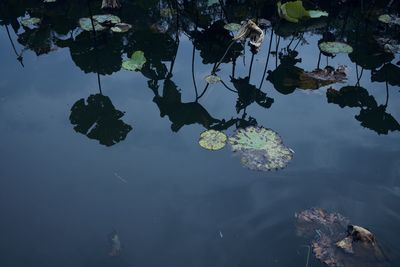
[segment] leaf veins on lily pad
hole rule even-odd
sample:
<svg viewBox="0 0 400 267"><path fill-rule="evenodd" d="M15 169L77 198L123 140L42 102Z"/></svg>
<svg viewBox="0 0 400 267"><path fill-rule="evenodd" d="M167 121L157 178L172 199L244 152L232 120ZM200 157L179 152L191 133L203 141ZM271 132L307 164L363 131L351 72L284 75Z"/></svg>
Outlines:
<svg viewBox="0 0 400 267"><path fill-rule="evenodd" d="M39 24L41 21L41 19L36 17L31 17L33 18L23 19L21 20L21 24L26 27L29 27L30 26Z"/></svg>
<svg viewBox="0 0 400 267"><path fill-rule="evenodd" d="M234 32L238 31L241 27L241 25L236 23L230 23L225 25L224 24L224 28L227 30Z"/></svg>
<svg viewBox="0 0 400 267"><path fill-rule="evenodd" d="M130 59L123 61L122 66L124 69L132 71L141 70L141 69L146 62L146 59L143 51L135 51L132 55Z"/></svg>
<svg viewBox="0 0 400 267"><path fill-rule="evenodd" d="M128 31L133 27L129 24L125 23L119 23L115 24L112 28L111 26L111 31L119 33L123 33Z"/></svg>
<svg viewBox="0 0 400 267"><path fill-rule="evenodd" d="M323 42L319 44L319 49L320 47L321 51L332 54L347 53L347 54L353 52L353 48L349 45L345 43L341 42Z"/></svg>
<svg viewBox="0 0 400 267"><path fill-rule="evenodd" d="M284 145L279 135L275 131L261 127L250 126L244 129L239 129L228 139L233 152L238 152L241 156L241 161L244 166L250 169L255 170L266 171L274 169L281 169L286 167L288 163L292 160L294 152L289 148Z"/></svg>
<svg viewBox="0 0 400 267"><path fill-rule="evenodd" d="M204 131L200 136L199 141L199 145L204 148L208 150L213 150L211 151L219 150L225 147L227 141L227 137L225 133L211 129L211 130Z"/></svg>
<svg viewBox="0 0 400 267"><path fill-rule="evenodd" d="M221 78L219 76L215 75L211 75L213 74L206 76L205 78L206 82L210 84L214 84L220 82L221 80Z"/></svg>

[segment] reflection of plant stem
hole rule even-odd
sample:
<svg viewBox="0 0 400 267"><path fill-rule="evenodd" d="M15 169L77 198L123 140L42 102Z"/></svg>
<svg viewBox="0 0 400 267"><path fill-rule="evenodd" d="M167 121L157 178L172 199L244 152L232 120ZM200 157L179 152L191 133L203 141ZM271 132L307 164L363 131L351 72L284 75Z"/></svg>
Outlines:
<svg viewBox="0 0 400 267"><path fill-rule="evenodd" d="M94 46L96 54L97 54L98 50L97 49L97 41L96 32L94 24L93 15L90 3L90 0L87 0L87 2L89 13L90 18L92 27L93 34L93 38ZM102 91L100 75L97 71L97 74L98 88L101 95L102 95ZM97 62L97 57L96 55L95 60L96 65L98 65Z"/></svg>
<svg viewBox="0 0 400 267"><path fill-rule="evenodd" d="M235 40L232 40L228 47L227 48L224 54L219 61L214 67L212 71L212 74L215 74L215 72L219 66L222 62L223 60L226 56L228 52L232 46L235 42Z"/></svg>
<svg viewBox="0 0 400 267"><path fill-rule="evenodd" d="M101 82L100 75L101 74L97 73L98 86L100 94L102 95L102 91Z"/></svg>
<svg viewBox="0 0 400 267"><path fill-rule="evenodd" d="M255 54L253 52L252 54L251 61L249 69L249 75L248 73L249 81L250 81L252 69L254 58Z"/></svg>
<svg viewBox="0 0 400 267"><path fill-rule="evenodd" d="M209 86L209 83L207 83L207 84L203 90L203 92L197 97L196 101L200 99L205 93L207 90Z"/></svg>
<svg viewBox="0 0 400 267"><path fill-rule="evenodd" d="M277 37L276 40L276 52L275 65L277 69L278 66L278 53L279 55L278 51L280 42L280 36L275 36Z"/></svg>
<svg viewBox="0 0 400 267"><path fill-rule="evenodd" d="M195 47L194 42L192 42L193 46L192 53L192 63L191 67L192 71L192 79L195 91L196 98L196 102L198 98L198 91L196 82L195 77L195 70L194 72L195 64ZM197 32L198 24L198 12L196 12L196 21L195 32Z"/></svg>
<svg viewBox="0 0 400 267"><path fill-rule="evenodd" d="M269 59L270 57L272 44L273 34L274 33L273 29L271 29L271 33L270 38L269 47L266 61L264 69L263 75L261 79L261 81L258 89L262 89L260 88L262 87L265 77L268 66Z"/></svg>
<svg viewBox="0 0 400 267"><path fill-rule="evenodd" d="M364 68L362 68L360 73L359 75L358 69L358 65L356 65L356 73L357 79L356 86L359 86L360 85L360 81L362 77Z"/></svg>
<svg viewBox="0 0 400 267"><path fill-rule="evenodd" d="M234 59L232 63L232 77L234 78L235 77L236 63L236 59Z"/></svg>
<svg viewBox="0 0 400 267"><path fill-rule="evenodd" d="M386 87L386 96L385 107L387 107L389 99L389 91L388 82L386 79L385 83Z"/></svg>
<svg viewBox="0 0 400 267"><path fill-rule="evenodd" d="M239 93L237 91L232 89L228 86L226 84L222 79L221 82L225 88L229 90L230 91L234 92L235 93Z"/></svg>
<svg viewBox="0 0 400 267"><path fill-rule="evenodd" d="M24 68L22 53L21 51L21 55L20 53L19 55L16 49L15 45L11 37L8 27L9 26L5 24L4 26L5 26L7 34L9 39L14 52L16 54L17 58L17 59Z"/></svg>
<svg viewBox="0 0 400 267"><path fill-rule="evenodd" d="M317 66L317 69L320 69L320 65L321 57L322 54L320 50L319 54Z"/></svg>

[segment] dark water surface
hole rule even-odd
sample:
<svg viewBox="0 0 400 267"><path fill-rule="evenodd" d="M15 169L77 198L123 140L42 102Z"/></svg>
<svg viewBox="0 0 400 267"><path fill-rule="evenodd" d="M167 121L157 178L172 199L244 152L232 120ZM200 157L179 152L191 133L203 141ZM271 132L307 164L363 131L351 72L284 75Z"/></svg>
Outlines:
<svg viewBox="0 0 400 267"><path fill-rule="evenodd" d="M204 115L178 105L167 106L170 113L178 114L173 128L168 116L160 117L160 109L153 100L155 94L148 86L148 79L141 72L113 71L112 75L101 75L102 94L109 98L116 109L125 112L122 121L133 128L124 139L109 147L76 131L70 121L71 108L77 100L99 93L96 72L85 73L71 57L69 46L38 56L30 48L23 52L23 67L16 59L5 28L0 28L0 160L0 266L8 267L25 266L142 266L305 266L308 241L296 236L294 213L312 207L320 207L343 214L356 224L364 226L374 233L390 259L390 266L400 266L400 138L399 129L381 134L362 126L355 117L361 108L340 107L327 101L326 87L316 90L298 90L286 95L278 92L269 81L264 81L262 90L275 101L268 110L254 103L246 108L247 116L257 119L257 125L273 129L280 134L285 144L295 151L294 158L285 169L267 172L252 171L243 167L238 156L233 155L228 146L221 151L211 152L198 146L199 135L208 126L193 122L205 121ZM181 31L171 79L181 91L183 103L193 102L196 98L192 77L192 39ZM229 120L243 115L243 110L238 114L235 108L237 95L220 84L212 84L198 101L213 118ZM307 42L299 44L297 49L302 60L297 66L309 71L316 68L319 54L317 43L321 35L307 31L303 36ZM365 69L359 82L380 105L384 105L387 97L385 82L371 82L371 70ZM356 84L361 69L343 53L328 61L330 66L347 65L348 80L343 84L332 84L335 89ZM250 82L256 86L260 83L269 46L270 27L260 51L254 58ZM147 58L156 62L160 51L145 51L153 31L143 30L135 36L133 48L122 53L123 57L135 50L144 50ZM196 48L194 73L200 93L206 84L203 78L210 73L213 64L203 64L200 51ZM389 96L386 112L400 120L400 87L388 85ZM122 256L110 259L107 236L114 229L118 231L123 247ZM235 76L243 78L248 75L251 55L246 44L245 66L242 55L236 60ZM221 65L219 75L231 87L232 63ZM9 26L16 49L20 51L23 47ZM97 56L98 60L107 62L107 53L113 51L106 49ZM279 49L286 47L292 39L280 37ZM311 256L309 266L324 266ZM275 58L272 54L268 70L275 70ZM96 66L95 56L82 63ZM172 60L160 59L165 65L169 69ZM165 78L158 81L160 96ZM142 18L138 17L136 22L126 19L128 23L140 24ZM225 133L231 134L237 127L231 126ZM326 66L326 57L322 56L321 67ZM175 33L167 32L171 39L175 42ZM397 54L392 61L395 65L400 60ZM274 52L276 36L271 44Z"/></svg>

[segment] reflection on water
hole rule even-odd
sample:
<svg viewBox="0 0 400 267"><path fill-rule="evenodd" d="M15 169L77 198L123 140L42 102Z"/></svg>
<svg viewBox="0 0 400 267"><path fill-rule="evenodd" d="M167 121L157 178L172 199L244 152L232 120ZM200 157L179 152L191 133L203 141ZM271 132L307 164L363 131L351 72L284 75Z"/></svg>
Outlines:
<svg viewBox="0 0 400 267"><path fill-rule="evenodd" d="M313 176L329 176L333 173L347 171L349 177L358 176L344 158L355 152L362 141L348 139L339 147L339 137L332 132L362 132L366 143L373 142L376 147L384 146L377 152L387 155L369 174L374 181L383 169L393 177L383 187L396 186L400 173L395 167L398 162L399 145L390 143L400 130L398 111L394 113L400 84L399 49L400 44L399 25L385 25L376 19L381 14L399 12L400 4L394 1L304 1L306 8L326 10L330 16L291 23L279 18L274 1L166 1L162 0L142 1L121 1L121 9L101 10L101 1L58 0L51 4L36 0L23 1L3 0L0 4L0 24L4 29L3 53L10 53L24 71L34 68L33 53L41 60L56 62L59 52L68 55L75 66L74 70L87 75L94 85L97 81L98 90L88 93L82 90L75 99L69 99L69 114L63 114L80 138L81 146L95 139L109 151L119 151L123 145L128 149L132 143L146 135L144 144L154 144L155 150L146 147L148 160L137 164L139 181L150 179L152 171L147 165L163 165L167 170L158 176L191 176L195 163L202 154L193 154L198 143L192 140L189 149L183 139L174 149L156 145L169 139L171 130L175 137L197 138L204 129L223 131L228 134L248 126L276 127L283 132L284 143L294 144L299 163L279 176L294 178L306 165ZM199 254L210 259L221 251L226 254L216 257L216 262L205 260L204 265L183 261L187 266L294 266L294 261L281 259L282 265L274 259L259 257L257 249L242 256L237 245L216 244L211 242L211 248ZM112 32L108 29L101 31L82 31L77 23L80 18L109 12L120 17L122 21L132 25L132 29L123 33ZM251 46L247 40L233 40L234 33L223 27L228 23L238 23L253 19L263 31L265 40L259 50ZM249 204L255 213L231 219L228 224L234 232L239 226L242 236L234 237L224 234L233 243L236 237L244 243L256 240L258 245L263 242L250 231L243 234L243 228L251 226L252 220L266 221L264 212ZM128 73L120 68L123 60L130 57L134 51L143 51L147 60L142 69L128 74L138 79L131 84L119 79ZM212 160L205 168L215 175L224 171L238 170L234 161L227 163L229 156L208 152L207 157ZM353 52L347 55L330 53L318 50L318 45L324 42L345 42L353 48ZM118 88L122 84L136 91L145 90L135 113L122 101L126 88ZM194 161L181 169L170 169L172 157L163 163L152 159L186 150L175 159L184 162L192 157ZM398 212L389 207L398 207L399 199L394 196L381 205L389 215L384 220L400 221ZM343 187L338 188L339 195L348 191L358 192L359 187L373 195L374 189L364 189L368 185L339 180ZM327 202L321 192L330 186L318 183L310 186L319 202L306 201L307 205L316 206ZM174 222L169 213L160 243L168 245L168 240L177 241L166 233ZM356 158L366 165L376 160L374 153L359 153ZM287 195L308 195L308 188L295 182L301 189L290 187ZM286 222L282 240L291 240L289 217L281 215L280 220ZM385 242L389 251L399 249L400 245L395 237ZM39 17L39 25L22 26L21 19ZM207 241L198 237L191 245L204 250ZM220 81L214 84L205 82L205 77L210 74L218 76ZM295 254L295 251L278 251L286 246L279 243L274 251L278 257L280 253ZM318 136L303 134L307 126L320 131ZM269 191L276 210L281 206L274 202L283 197ZM294 208L310 208L287 203L283 210L292 212ZM395 267L400 260L397 252L389 255ZM332 161L335 167L325 173L318 173ZM242 176L262 175L246 170L240 170ZM256 193L258 189L248 185L250 189L237 195ZM171 127L157 136L151 130L159 127L165 129ZM19 68L9 84L18 84ZM323 147L327 139L336 144L329 149ZM193 212L185 211L193 217L185 219L196 225ZM161 120L144 113L158 112ZM193 233L182 233L176 240L183 239ZM335 202L336 193L329 192L330 201ZM117 158L129 158L132 154L118 154ZM310 99L315 95L320 96L317 104ZM47 81L39 81L40 85L48 89ZM114 262L115 266L125 266L126 262ZM203 201L194 199L191 208ZM93 157L98 148L90 147ZM350 125L350 121L356 122L359 129ZM74 84L77 89L81 87L78 79ZM134 115L143 119L132 122ZM350 118L345 125L340 125L345 118ZM90 167L83 172L90 177ZM268 205L268 210L273 217L273 208ZM190 210L180 202L179 208ZM228 217L237 211L223 213ZM106 1L109 6L113 6L115 1ZM4 90L4 98L12 94ZM202 209L201 215L211 215ZM213 187L204 182L205 189ZM267 235L275 230L268 228ZM311 113L319 115L318 121ZM163 259L161 249L157 251ZM249 259L256 254L256 260ZM189 255L197 255L193 250Z"/></svg>

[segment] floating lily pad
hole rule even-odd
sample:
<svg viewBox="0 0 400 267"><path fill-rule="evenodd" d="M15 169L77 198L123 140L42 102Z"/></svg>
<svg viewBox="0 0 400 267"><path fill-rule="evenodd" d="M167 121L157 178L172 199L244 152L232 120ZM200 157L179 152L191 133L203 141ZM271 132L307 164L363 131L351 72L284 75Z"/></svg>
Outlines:
<svg viewBox="0 0 400 267"><path fill-rule="evenodd" d="M227 30L234 32L238 31L241 27L241 25L236 23L230 23L225 25L224 24L224 28Z"/></svg>
<svg viewBox="0 0 400 267"><path fill-rule="evenodd" d="M392 25L400 25L400 18L396 16L387 14L383 14L378 17L378 20L381 22Z"/></svg>
<svg viewBox="0 0 400 267"><path fill-rule="evenodd" d="M92 31L93 29L92 22L90 18L82 18L80 19L79 20L79 24L81 29L85 31ZM95 31L101 31L107 29L107 27L105 27L100 24L94 20L93 19L93 23Z"/></svg>
<svg viewBox="0 0 400 267"><path fill-rule="evenodd" d="M353 48L349 45L345 43L341 42L323 42L319 44L319 49L320 47L321 51L332 54L347 53L351 53L353 52Z"/></svg>
<svg viewBox="0 0 400 267"><path fill-rule="evenodd" d="M123 33L128 31L133 27L129 24L125 23L119 23L115 24L112 28L111 26L111 31L119 33Z"/></svg>
<svg viewBox="0 0 400 267"><path fill-rule="evenodd" d="M26 27L27 27L39 24L41 21L41 19L36 17L31 17L33 18L23 19L21 20L21 24Z"/></svg>
<svg viewBox="0 0 400 267"><path fill-rule="evenodd" d="M123 61L122 66L124 69L132 71L141 70L141 69L146 62L146 59L143 51L135 51L132 55L130 59Z"/></svg>
<svg viewBox="0 0 400 267"><path fill-rule="evenodd" d="M93 18L96 21L101 24L106 23L114 24L121 23L121 19L117 16L109 14L104 14L106 15L94 15Z"/></svg>
<svg viewBox="0 0 400 267"><path fill-rule="evenodd" d="M204 131L200 136L199 141L199 145L204 148L208 150L214 150L212 151L223 149L221 148L225 147L227 141L227 137L225 133L211 129L211 130Z"/></svg>
<svg viewBox="0 0 400 267"><path fill-rule="evenodd" d="M242 155L241 161L244 166L250 169L264 171L275 169L280 169L286 167L293 157L293 151L284 145L279 135L272 130L261 127L250 126L244 129L239 129L228 139L233 152L237 152Z"/></svg>
<svg viewBox="0 0 400 267"><path fill-rule="evenodd" d="M206 76L205 78L206 82L210 84L214 84L220 82L221 80L221 78L219 76L215 75L211 75L213 74Z"/></svg>

